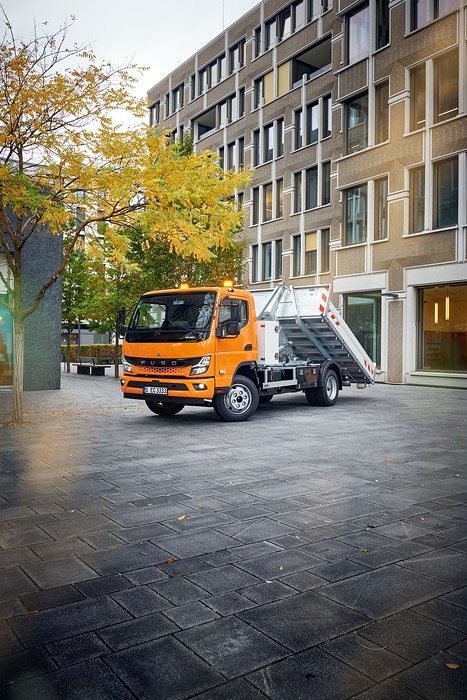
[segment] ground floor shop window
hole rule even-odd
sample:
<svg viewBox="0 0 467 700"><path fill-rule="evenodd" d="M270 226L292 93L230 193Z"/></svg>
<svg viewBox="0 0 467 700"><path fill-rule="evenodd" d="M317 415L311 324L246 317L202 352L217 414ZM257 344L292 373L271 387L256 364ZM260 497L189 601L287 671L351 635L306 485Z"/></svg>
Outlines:
<svg viewBox="0 0 467 700"><path fill-rule="evenodd" d="M345 320L365 350L379 368L381 365L381 297L380 293L353 293L345 296Z"/></svg>
<svg viewBox="0 0 467 700"><path fill-rule="evenodd" d="M12 371L13 349L13 336L12 321L10 313L4 307L0 305L0 386L8 386L12 384ZM1 296L3 300L7 301L7 296L2 294Z"/></svg>
<svg viewBox="0 0 467 700"><path fill-rule="evenodd" d="M419 310L420 326L418 369L426 371L459 372L467 372L467 285L446 285L424 288L419 290Z"/></svg>

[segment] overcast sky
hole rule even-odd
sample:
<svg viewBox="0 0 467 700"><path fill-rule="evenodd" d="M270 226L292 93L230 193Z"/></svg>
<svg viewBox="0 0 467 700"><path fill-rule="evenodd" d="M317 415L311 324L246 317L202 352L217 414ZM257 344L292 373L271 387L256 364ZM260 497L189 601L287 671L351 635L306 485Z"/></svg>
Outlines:
<svg viewBox="0 0 467 700"><path fill-rule="evenodd" d="M5 11L12 25L16 38L28 40L32 37L34 24L40 25L47 20L47 30L52 33L74 14L76 18L73 30L69 32L70 44L91 45L99 61L110 61L114 66L124 65L130 61L149 68L141 82L141 97L145 97L147 90L191 56L249 10L259 4L260 0L139 0L135 2L128 0L0 0L0 5ZM2 37L4 20L2 15Z"/></svg>

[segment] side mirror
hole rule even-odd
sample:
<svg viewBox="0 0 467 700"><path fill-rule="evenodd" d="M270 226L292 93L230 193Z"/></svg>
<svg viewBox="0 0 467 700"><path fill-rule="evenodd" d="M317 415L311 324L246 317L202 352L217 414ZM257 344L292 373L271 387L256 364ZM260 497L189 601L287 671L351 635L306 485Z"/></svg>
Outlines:
<svg viewBox="0 0 467 700"><path fill-rule="evenodd" d="M238 321L231 321L227 324L226 331L226 335L231 336L238 336L240 333L240 322Z"/></svg>
<svg viewBox="0 0 467 700"><path fill-rule="evenodd" d="M216 335L218 338L233 337L237 337L240 333L240 321L229 321L229 322L218 327L216 331Z"/></svg>

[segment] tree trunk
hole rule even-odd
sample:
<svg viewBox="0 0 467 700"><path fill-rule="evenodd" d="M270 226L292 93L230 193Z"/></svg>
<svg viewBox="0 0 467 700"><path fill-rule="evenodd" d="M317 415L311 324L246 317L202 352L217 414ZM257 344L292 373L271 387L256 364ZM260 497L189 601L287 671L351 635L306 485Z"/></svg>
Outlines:
<svg viewBox="0 0 467 700"><path fill-rule="evenodd" d="M22 405L24 373L24 318L15 318L13 324L13 346L14 350L13 373L13 390L12 413L12 423L15 425L21 425L23 421L23 410Z"/></svg>

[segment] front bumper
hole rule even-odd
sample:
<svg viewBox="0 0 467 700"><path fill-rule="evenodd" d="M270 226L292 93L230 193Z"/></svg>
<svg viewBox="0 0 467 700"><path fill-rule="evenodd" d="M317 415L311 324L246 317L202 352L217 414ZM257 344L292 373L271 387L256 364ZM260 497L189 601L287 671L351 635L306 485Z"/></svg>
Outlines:
<svg viewBox="0 0 467 700"><path fill-rule="evenodd" d="M171 376L162 378L144 377L124 373L121 378L121 388L125 398L176 402L188 404L192 402L201 403L212 400L215 387L214 378L200 376L177 378Z"/></svg>

